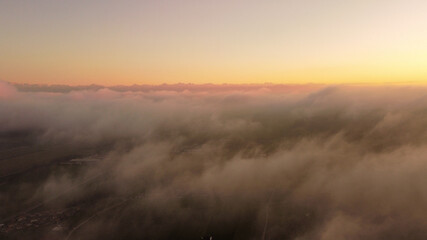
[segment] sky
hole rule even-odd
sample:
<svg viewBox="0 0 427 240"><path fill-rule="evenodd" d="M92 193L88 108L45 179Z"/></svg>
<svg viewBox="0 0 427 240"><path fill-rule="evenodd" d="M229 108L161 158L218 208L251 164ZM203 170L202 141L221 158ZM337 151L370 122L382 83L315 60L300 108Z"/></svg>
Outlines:
<svg viewBox="0 0 427 240"><path fill-rule="evenodd" d="M214 1L192 0L173 1L93 0L0 0L0 80L16 83L84 85L90 84L113 85L180 83L229 83L233 84L254 83L316 83L325 84L358 83L389 84L394 83L427 83L427 2L422 0L282 0L248 1L238 0L220 0Z"/></svg>

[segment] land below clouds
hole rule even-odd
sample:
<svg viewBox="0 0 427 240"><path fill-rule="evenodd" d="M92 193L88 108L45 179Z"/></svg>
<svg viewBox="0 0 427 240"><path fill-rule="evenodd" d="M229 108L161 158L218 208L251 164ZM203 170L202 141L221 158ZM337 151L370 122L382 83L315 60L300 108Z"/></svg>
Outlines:
<svg viewBox="0 0 427 240"><path fill-rule="evenodd" d="M151 86L55 86L12 84L2 82L0 88L0 206L7 206L0 209L0 237L7 239L202 239L365 239L425 239L427 235L427 192L424 185L427 174L426 154L427 150L427 89L423 87L400 86L374 87L302 85L188 85L184 84Z"/></svg>

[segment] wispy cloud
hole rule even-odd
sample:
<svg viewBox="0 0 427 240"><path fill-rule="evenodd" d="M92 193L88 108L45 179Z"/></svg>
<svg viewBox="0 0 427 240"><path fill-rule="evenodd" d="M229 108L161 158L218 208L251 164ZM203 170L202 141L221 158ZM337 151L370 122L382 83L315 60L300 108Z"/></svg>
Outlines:
<svg viewBox="0 0 427 240"><path fill-rule="evenodd" d="M0 133L33 131L37 143L49 147L61 144L77 150L88 146L99 150L101 160L93 166L88 166L76 174L55 173L39 186L36 197L46 200L67 188L66 197L56 200L62 204L82 201L90 196L96 199L95 208L102 210L113 199L124 199L119 211L98 215L72 233L72 238L83 239L92 236L99 238L130 238L169 239L173 236L184 239L212 236L216 239L268 238L273 239L406 239L424 239L427 233L424 177L427 173L424 156L427 152L427 130L424 125L427 118L427 89L411 87L333 87L281 86L280 90L272 90L267 86L211 86L181 85L116 87L18 86L14 87L3 83L0 87L3 98L0 102ZM95 176L97 180L90 184L83 184ZM11 196L3 195L4 200Z"/></svg>

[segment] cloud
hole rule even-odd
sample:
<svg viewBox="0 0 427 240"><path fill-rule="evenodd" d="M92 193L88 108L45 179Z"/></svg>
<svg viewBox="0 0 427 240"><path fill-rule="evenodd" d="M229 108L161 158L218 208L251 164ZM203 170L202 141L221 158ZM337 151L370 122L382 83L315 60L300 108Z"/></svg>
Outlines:
<svg viewBox="0 0 427 240"><path fill-rule="evenodd" d="M10 98L17 94L17 90L12 86L6 82L0 81L0 99Z"/></svg>
<svg viewBox="0 0 427 240"><path fill-rule="evenodd" d="M79 221L91 220L71 233L74 239L107 238L189 239L193 238L236 239L423 239L427 236L426 209L427 192L424 185L427 168L424 157L427 152L426 103L427 89L411 87L366 87L336 86L323 88L290 86L290 89L259 86L248 89L213 87L214 91L195 85L191 89L154 87L148 91L108 88L36 91L11 90L17 96L0 101L0 133L30 132L34 143L49 149L58 147L101 160L92 165L88 164L76 172L65 170L52 173L36 187L36 192L32 197L50 204L90 206L87 214ZM69 220L67 227L70 231L79 224ZM64 194L60 199L51 200L56 194ZM4 89L14 89L9 84Z"/></svg>

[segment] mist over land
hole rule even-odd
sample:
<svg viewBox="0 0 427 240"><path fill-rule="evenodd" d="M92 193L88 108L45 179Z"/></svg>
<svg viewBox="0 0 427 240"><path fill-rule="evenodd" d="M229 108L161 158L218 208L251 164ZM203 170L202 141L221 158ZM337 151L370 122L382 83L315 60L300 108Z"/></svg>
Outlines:
<svg viewBox="0 0 427 240"><path fill-rule="evenodd" d="M106 88L101 86L55 86L12 84L0 82L0 207L0 237L4 239L189 239L356 239L427 239L427 191L425 186L427 173L427 88L402 86L376 87L301 85L197 85L119 86Z"/></svg>

